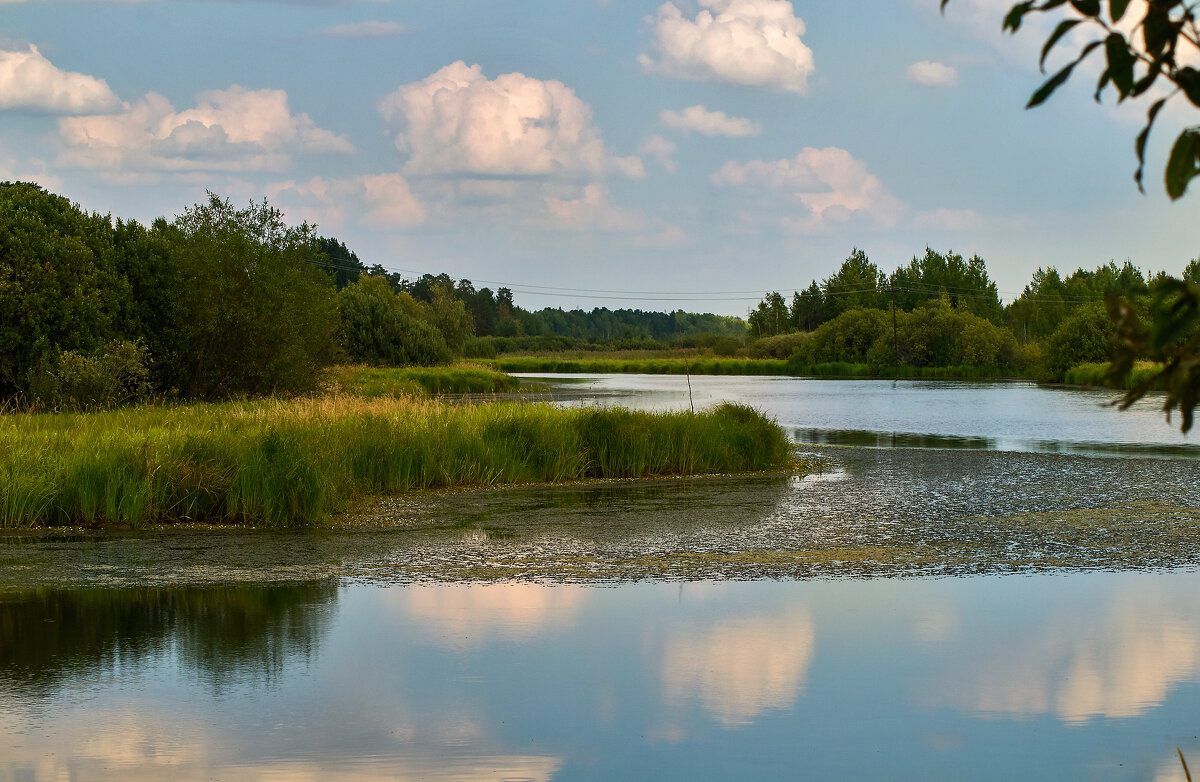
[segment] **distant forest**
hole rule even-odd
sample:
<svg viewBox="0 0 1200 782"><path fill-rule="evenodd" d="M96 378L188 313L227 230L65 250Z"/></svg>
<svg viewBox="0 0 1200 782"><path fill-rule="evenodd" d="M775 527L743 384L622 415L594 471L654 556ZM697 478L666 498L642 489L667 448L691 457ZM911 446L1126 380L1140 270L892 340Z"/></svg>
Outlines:
<svg viewBox="0 0 1200 782"><path fill-rule="evenodd" d="M1127 261L1121 265L1111 262L1091 270L1079 269L1064 277L1055 267L1039 268L1018 298L1003 305L983 259L927 250L887 275L862 251L855 248L833 275L793 294L789 303L780 292L770 292L748 315L751 355L794 359L803 365L836 362L867 364L879 371L893 363L917 367L981 366L1050 381L1062 381L1068 370L1083 363L1108 361L1114 353L1116 328L1106 309L1105 297L1122 297L1147 320L1163 288L1172 285L1166 272L1147 273ZM1200 284L1200 260L1192 260L1183 270L1183 279Z"/></svg>
<svg viewBox="0 0 1200 782"><path fill-rule="evenodd" d="M510 288L489 289L439 273L408 279L379 265L367 266L341 240L317 235L311 225L290 226L265 202L239 209L215 195L170 220L161 218L148 225L90 212L31 183L0 183L0 401L16 399L50 408L104 406L142 398L220 399L314 390L324 368L343 361L388 366L441 364L460 356L491 357L501 353L575 350L700 349L720 355L788 359L798 371L821 364L857 364L881 375L888 366L973 368L962 376L1006 373L1059 381L1075 365L1108 360L1117 342L1104 296L1120 296L1151 319L1170 277L1112 263L1063 276L1053 268L1038 269L1020 297L1004 305L982 259L929 250L887 275L856 249L831 276L785 298L772 291L744 319L710 314L632 310L527 310L516 305ZM1200 260L1183 269L1183 278L1200 283Z"/></svg>
<svg viewBox="0 0 1200 782"><path fill-rule="evenodd" d="M435 290L442 289L463 303L472 320L474 335L478 337L559 337L582 342L607 344L652 341L670 343L700 336L743 338L747 332L746 322L739 317L691 313L679 310L670 313L632 309L595 308L590 311L548 308L532 311L514 305L512 290L501 286L494 292L488 287L475 288L470 279L455 280L447 274L425 274L411 280L378 264L369 267L362 263L355 252L336 239L321 237L315 241L321 256L320 263L334 280L339 290L367 275L385 278L396 293L406 293L419 301L432 301Z"/></svg>

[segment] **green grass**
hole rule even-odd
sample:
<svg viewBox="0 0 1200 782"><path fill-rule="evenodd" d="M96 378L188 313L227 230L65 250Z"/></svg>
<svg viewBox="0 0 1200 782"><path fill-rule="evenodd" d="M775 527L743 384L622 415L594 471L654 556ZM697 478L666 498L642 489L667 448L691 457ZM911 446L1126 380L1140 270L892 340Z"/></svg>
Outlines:
<svg viewBox="0 0 1200 782"><path fill-rule="evenodd" d="M770 470L787 466L791 450L780 427L748 407L726 404L700 414L635 412L623 409L567 409L514 402L467 406L413 398L366 398L342 395L308 399L140 407L90 414L9 414L0 419L0 527L206 522L288 527L311 525L365 497L434 488Z"/></svg>
<svg viewBox="0 0 1200 782"><path fill-rule="evenodd" d="M866 364L839 362L808 364L793 360L726 358L704 357L688 360L676 357L665 357L634 359L568 359L550 356L515 356L495 359L487 363L504 372L582 374L685 374L685 370L694 375L760 375L833 378L892 378L891 366L875 369ZM978 379L1008 377L1015 373L996 368L963 365L946 367L923 367L899 366L898 377L905 379Z"/></svg>
<svg viewBox="0 0 1200 782"><path fill-rule="evenodd" d="M493 359L489 363L502 372L585 374L672 374L683 375L689 372L698 375L789 375L787 362L774 359L704 358L686 359L679 357L629 358L581 358L571 359L549 356L514 356Z"/></svg>
<svg viewBox="0 0 1200 782"><path fill-rule="evenodd" d="M385 368L362 366L339 366L328 370L326 383L331 390L368 398L418 396L426 394L502 393L519 391L520 381L500 371L475 363L460 363L441 367L419 367Z"/></svg>
<svg viewBox="0 0 1200 782"><path fill-rule="evenodd" d="M1109 366L1107 362L1081 364L1067 371L1064 378L1065 384L1128 389L1152 377L1162 370L1162 366L1152 362L1137 362L1130 376L1122 381L1114 383L1106 377Z"/></svg>

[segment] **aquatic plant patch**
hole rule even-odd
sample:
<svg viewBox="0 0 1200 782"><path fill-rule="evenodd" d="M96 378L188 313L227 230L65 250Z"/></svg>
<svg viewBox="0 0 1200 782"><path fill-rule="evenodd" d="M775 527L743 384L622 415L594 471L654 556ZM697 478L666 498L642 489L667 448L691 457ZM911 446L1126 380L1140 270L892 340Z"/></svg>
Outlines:
<svg viewBox="0 0 1200 782"><path fill-rule="evenodd" d="M727 403L697 414L636 412L625 409L564 409L542 404L502 402L463 406L424 399L338 395L314 398L174 406L145 406L92 414L11 414L0 419L0 527L213 522L289 527L312 525L361 497L436 488L772 470L786 468L793 454L779 425L748 407Z"/></svg>

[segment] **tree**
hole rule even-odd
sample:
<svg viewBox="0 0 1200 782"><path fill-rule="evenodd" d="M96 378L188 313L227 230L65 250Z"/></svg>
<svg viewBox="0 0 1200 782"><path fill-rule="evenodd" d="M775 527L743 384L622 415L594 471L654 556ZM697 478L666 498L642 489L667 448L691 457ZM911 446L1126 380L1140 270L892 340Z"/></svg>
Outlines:
<svg viewBox="0 0 1200 782"><path fill-rule="evenodd" d="M820 288L814 280L806 290L794 293L790 313L790 318L793 328L800 331L812 331L825 321L825 311L824 296Z"/></svg>
<svg viewBox="0 0 1200 782"><path fill-rule="evenodd" d="M110 217L87 213L63 197L51 194L34 184L5 182L0 183L0 397L23 390L33 367L43 359L53 360L59 351L76 351L88 354L122 334L120 329L133 301L129 286L118 270Z"/></svg>
<svg viewBox="0 0 1200 782"><path fill-rule="evenodd" d="M997 287L987 274L985 262L977 254L968 260L953 251L942 254L927 247L923 258L914 257L908 266L899 268L891 275L890 285L894 286L898 306L909 312L922 303L947 297L952 307L998 322L1003 317Z"/></svg>
<svg viewBox="0 0 1200 782"><path fill-rule="evenodd" d="M1069 80L1076 66L1103 48L1104 64L1095 92L1097 101L1111 84L1119 101L1143 98L1150 100L1146 123L1134 141L1138 166L1133 178L1142 190L1147 139L1165 103L1181 95L1195 107L1200 107L1200 70L1189 64L1200 51L1200 27L1196 18L1200 0L1143 0L1132 18L1125 19L1133 4L1128 0L1024 0L1013 5L1003 20L1003 28L1015 34L1028 14L1061 12L1064 16L1043 44L1040 62L1043 66L1049 53L1075 28L1096 30L1098 36L1083 46L1077 57L1053 75L1032 94L1026 108L1038 106ZM1188 279L1165 278L1157 283L1150 324L1144 325L1134 306L1123 296L1106 296L1106 304L1110 317L1116 322L1119 346L1109 370L1111 378L1126 378L1139 357L1164 362L1164 370L1129 390L1121 405L1126 409L1159 383L1167 388L1166 412L1179 407L1184 433L1193 425L1193 413L1200 396L1200 286ZM1191 180L1200 174L1200 126L1184 127L1172 145L1163 176L1166 192L1173 201L1183 197ZM1134 24L1128 33L1119 26L1130 21ZM939 0L943 10L950 0Z"/></svg>
<svg viewBox="0 0 1200 782"><path fill-rule="evenodd" d="M353 360L374 365L392 366L445 364L450 361L450 351L438 330L432 325L409 314L385 278L377 276L364 276L341 291L339 295L339 310L342 322L341 337L347 355Z"/></svg>
<svg viewBox="0 0 1200 782"><path fill-rule="evenodd" d="M178 307L173 314L180 319L168 325L173 336L171 349L155 358L164 365L164 375L184 396L203 399L302 391L314 386L318 369L332 361L338 324L336 291L332 280L319 268L311 225L287 226L280 211L263 202L239 209L210 192L208 202L190 207L170 225L161 226L169 243L168 262L176 267Z"/></svg>
<svg viewBox="0 0 1200 782"><path fill-rule="evenodd" d="M823 282L822 286L825 318L831 318L849 310L861 308L875 308L882 305L879 292L885 278L876 265L870 261L864 251L854 248L836 273Z"/></svg>
<svg viewBox="0 0 1200 782"><path fill-rule="evenodd" d="M773 336L791 330L791 320L789 312L782 295L777 292L771 291L749 314L748 319L750 336L755 337Z"/></svg>
<svg viewBox="0 0 1200 782"><path fill-rule="evenodd" d="M368 273L367 268L362 264L357 255L344 244L335 238L317 237L315 241L315 246L318 251L317 260L320 266L334 279L336 287L340 291L363 275Z"/></svg>

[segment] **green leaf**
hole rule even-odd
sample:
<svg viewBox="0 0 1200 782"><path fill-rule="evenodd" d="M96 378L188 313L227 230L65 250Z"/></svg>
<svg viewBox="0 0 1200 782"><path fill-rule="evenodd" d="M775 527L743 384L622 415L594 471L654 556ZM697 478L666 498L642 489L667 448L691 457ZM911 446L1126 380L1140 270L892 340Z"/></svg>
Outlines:
<svg viewBox="0 0 1200 782"><path fill-rule="evenodd" d="M1134 88L1134 65L1136 61L1135 55L1131 51L1123 35L1116 33L1111 33L1105 41L1106 54L1108 65L1107 74L1120 93L1122 99L1128 96ZM1097 90L1097 99L1100 91Z"/></svg>
<svg viewBox="0 0 1200 782"><path fill-rule="evenodd" d="M1165 49L1174 48L1167 46L1178 36L1179 31L1171 22L1168 11L1162 4L1152 2L1147 4L1147 11L1142 23L1143 35L1146 52L1156 60L1162 55Z"/></svg>
<svg viewBox="0 0 1200 782"><path fill-rule="evenodd" d="M1005 17L1002 29L1014 33L1018 31L1024 16L1032 10L1035 3L1031 0L1014 4Z"/></svg>
<svg viewBox="0 0 1200 782"><path fill-rule="evenodd" d="M1039 61L1039 66L1044 70L1045 61L1049 53L1052 49L1062 38L1069 31L1084 20L1079 19L1070 19L1060 22L1043 47Z"/></svg>
<svg viewBox="0 0 1200 782"><path fill-rule="evenodd" d="M1100 0L1070 0L1071 5L1081 14L1088 17L1095 18L1099 16L1101 8L1100 4Z"/></svg>
<svg viewBox="0 0 1200 782"><path fill-rule="evenodd" d="M1178 137L1170 154L1165 173L1165 181L1167 193L1172 200L1176 200L1183 196L1191 179L1200 174L1200 128L1186 128Z"/></svg>
<svg viewBox="0 0 1200 782"><path fill-rule="evenodd" d="M1095 49L1100 45L1101 41L1093 41L1087 45L1077 59L1062 69L1043 84L1031 97L1026 107L1027 109L1035 107L1042 103L1069 78L1073 69Z"/></svg>
<svg viewBox="0 0 1200 782"><path fill-rule="evenodd" d="M1110 0L1110 17L1113 23L1117 23L1123 16L1129 4L1130 0Z"/></svg>
<svg viewBox="0 0 1200 782"><path fill-rule="evenodd" d="M1158 114L1168 98L1162 98L1152 104L1147 114L1147 122L1142 131L1138 134L1136 142L1136 150L1138 162L1138 167L1135 173L1135 181L1140 191L1144 194L1143 180L1145 160L1144 155L1148 137Z"/></svg>
<svg viewBox="0 0 1200 782"><path fill-rule="evenodd" d="M1200 106L1200 72L1190 66L1179 69L1175 74L1174 80L1178 86L1182 89L1190 101L1196 106Z"/></svg>

